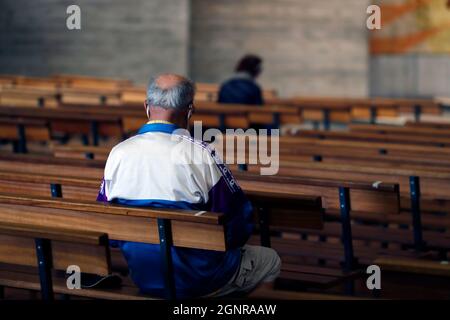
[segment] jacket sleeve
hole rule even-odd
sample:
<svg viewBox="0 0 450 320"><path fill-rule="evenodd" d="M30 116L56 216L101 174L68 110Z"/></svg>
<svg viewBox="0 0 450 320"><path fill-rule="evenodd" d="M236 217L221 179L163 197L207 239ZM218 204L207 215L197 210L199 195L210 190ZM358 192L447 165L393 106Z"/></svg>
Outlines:
<svg viewBox="0 0 450 320"><path fill-rule="evenodd" d="M226 165L220 162L214 161L211 168L213 175L218 175L217 182L213 185L208 194L207 210L214 212L222 212L225 216L227 246L231 249L241 247L247 242L253 231L254 226L253 219L253 209L251 204Z"/></svg>
<svg viewBox="0 0 450 320"><path fill-rule="evenodd" d="M104 202L104 203L108 202L107 195L106 197L105 184L105 179L103 178L101 182L99 191L97 197L96 201L100 202Z"/></svg>

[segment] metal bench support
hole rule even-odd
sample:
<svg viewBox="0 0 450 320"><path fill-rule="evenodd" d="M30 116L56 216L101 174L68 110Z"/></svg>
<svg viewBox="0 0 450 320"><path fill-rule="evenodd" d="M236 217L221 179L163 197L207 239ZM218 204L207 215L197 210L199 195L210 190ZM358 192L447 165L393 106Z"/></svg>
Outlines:
<svg viewBox="0 0 450 320"><path fill-rule="evenodd" d="M51 196L54 197L62 198L62 189L61 184L50 184Z"/></svg>
<svg viewBox="0 0 450 320"><path fill-rule="evenodd" d="M17 127L17 132L19 140L18 141L16 153L27 153L27 142L25 128L24 124L18 124Z"/></svg>
<svg viewBox="0 0 450 320"><path fill-rule="evenodd" d="M260 240L261 246L267 247L271 247L270 231L269 220L269 213L267 208L263 207L258 207L258 215L260 231Z"/></svg>
<svg viewBox="0 0 450 320"><path fill-rule="evenodd" d="M423 249L424 243L422 233L421 213L420 204L420 180L418 176L411 176L409 180L410 180L410 186L411 208L413 228L414 242L415 249L419 251Z"/></svg>
<svg viewBox="0 0 450 320"><path fill-rule="evenodd" d="M330 116L330 110L328 109L324 109L323 112L323 120L324 130L329 131L330 129L330 125L331 121Z"/></svg>
<svg viewBox="0 0 450 320"><path fill-rule="evenodd" d="M54 298L51 268L52 268L51 245L50 240L46 239L38 238L35 241L37 261L38 265L40 282L42 299L45 300L53 300Z"/></svg>
<svg viewBox="0 0 450 320"><path fill-rule="evenodd" d="M161 255L161 259L164 276L165 284L165 293L166 299L171 300L176 299L176 291L174 275L172 256L171 252L171 248L173 244L172 237L171 225L171 221L167 219L157 219L159 235Z"/></svg>

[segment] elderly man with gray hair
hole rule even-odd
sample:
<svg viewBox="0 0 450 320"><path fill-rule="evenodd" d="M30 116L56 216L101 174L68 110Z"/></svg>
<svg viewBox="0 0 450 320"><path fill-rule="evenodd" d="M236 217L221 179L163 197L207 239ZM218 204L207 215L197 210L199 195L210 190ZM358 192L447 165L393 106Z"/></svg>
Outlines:
<svg viewBox="0 0 450 320"><path fill-rule="evenodd" d="M172 247L172 254L177 294L178 298L207 297L225 296L236 293L248 293L262 283L270 286L280 272L280 259L275 251L268 248L245 245L253 230L252 207L226 166L217 157L209 146L177 132L178 128L187 128L193 109L195 91L194 84L188 79L174 74L163 74L150 81L147 92L147 99L144 104L149 121L132 137L114 147L109 155L104 172L104 178L97 200L132 206L166 208L188 209L221 212L225 214L227 235L226 239L229 250L222 252ZM141 243L116 241L127 261L131 276L143 293L164 297L164 280L161 266L159 246Z"/></svg>

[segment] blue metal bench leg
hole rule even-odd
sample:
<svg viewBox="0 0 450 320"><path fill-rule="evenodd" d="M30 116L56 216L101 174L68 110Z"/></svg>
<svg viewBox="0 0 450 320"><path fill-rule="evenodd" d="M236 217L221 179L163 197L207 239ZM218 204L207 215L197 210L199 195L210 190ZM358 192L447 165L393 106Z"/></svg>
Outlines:
<svg viewBox="0 0 450 320"><path fill-rule="evenodd" d="M339 195L340 207L342 230L342 240L344 248L344 253L345 257L344 262L344 271L349 272L353 270L355 263L353 247L350 214L351 207L350 200L350 192L348 187L339 187ZM348 294L354 294L354 280L348 280L345 284L345 292Z"/></svg>
<svg viewBox="0 0 450 320"><path fill-rule="evenodd" d="M372 106L371 108L370 106L370 124L376 124L377 118L377 111L376 107Z"/></svg>
<svg viewBox="0 0 450 320"><path fill-rule="evenodd" d="M54 197L62 198L62 189L61 184L51 184L50 186L51 196Z"/></svg>
<svg viewBox="0 0 450 320"><path fill-rule="evenodd" d="M165 286L165 293L166 299L171 300L176 299L176 289L175 284L173 264L171 250L173 243L172 239L171 224L170 220L164 219L157 219L159 235L160 242L161 258L162 265L164 274Z"/></svg>
<svg viewBox="0 0 450 320"><path fill-rule="evenodd" d="M323 112L323 122L325 132L330 130L330 125L331 121L330 116L330 110L328 109L324 109Z"/></svg>
<svg viewBox="0 0 450 320"><path fill-rule="evenodd" d="M261 246L267 247L271 247L270 231L269 222L269 216L268 209L264 207L258 207L258 215L260 230L260 238Z"/></svg>
<svg viewBox="0 0 450 320"><path fill-rule="evenodd" d="M27 142L25 128L23 124L19 124L17 127L17 132L19 140L18 141L17 148L17 152L20 153L27 153Z"/></svg>
<svg viewBox="0 0 450 320"><path fill-rule="evenodd" d="M37 238L35 241L37 261L38 265L40 282L42 299L45 300L53 300L54 298L51 269L52 267L51 263L52 259L51 254L51 245L50 240L46 239Z"/></svg>
<svg viewBox="0 0 450 320"><path fill-rule="evenodd" d="M92 121L91 124L91 133L93 141L93 145L96 146L100 145L99 144L99 137L98 122L96 121Z"/></svg>
<svg viewBox="0 0 450 320"><path fill-rule="evenodd" d="M422 113L422 109L421 105L415 105L414 108L414 112L415 122L420 122L421 115Z"/></svg>
<svg viewBox="0 0 450 320"><path fill-rule="evenodd" d="M419 251L423 249L425 244L424 244L422 232L421 214L420 203L420 180L418 176L410 176L410 186L411 208L412 218L414 238L414 245L415 249Z"/></svg>

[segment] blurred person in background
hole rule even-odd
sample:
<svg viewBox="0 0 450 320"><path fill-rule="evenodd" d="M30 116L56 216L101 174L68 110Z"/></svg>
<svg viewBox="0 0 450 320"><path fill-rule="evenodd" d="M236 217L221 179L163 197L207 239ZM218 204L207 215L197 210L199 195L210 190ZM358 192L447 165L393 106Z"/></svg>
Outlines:
<svg viewBox="0 0 450 320"><path fill-rule="evenodd" d="M262 71L262 60L259 56L249 54L245 56L240 60L235 69L235 74L229 79L222 84L219 92L218 101L220 103L239 104L256 105L260 105L264 104L261 87L255 81Z"/></svg>

